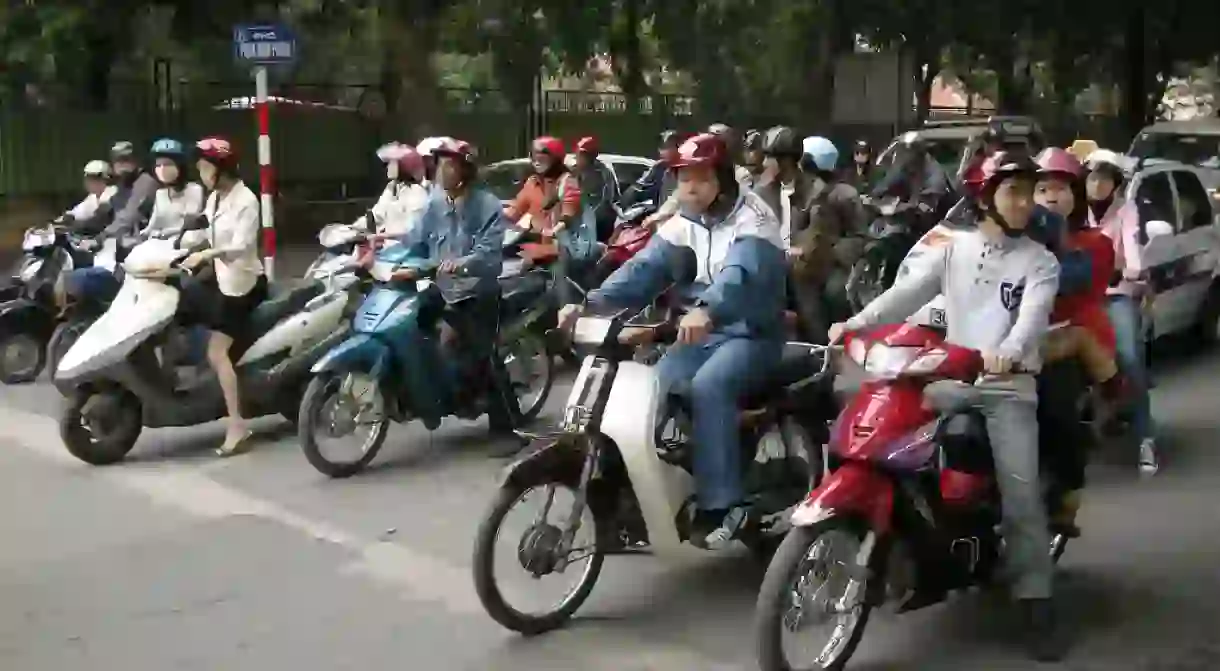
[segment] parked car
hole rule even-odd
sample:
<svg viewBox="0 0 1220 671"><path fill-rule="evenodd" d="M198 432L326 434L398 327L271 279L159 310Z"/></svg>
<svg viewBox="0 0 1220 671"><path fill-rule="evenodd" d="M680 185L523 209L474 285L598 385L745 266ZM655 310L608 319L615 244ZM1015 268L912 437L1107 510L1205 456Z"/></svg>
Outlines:
<svg viewBox="0 0 1220 671"><path fill-rule="evenodd" d="M515 196L522 184L532 171L530 158L524 157L497 162L486 166L481 172L484 182L492 192L506 202ZM598 158L606 165L614 176L620 193L637 180L655 163L655 159L613 154L600 154Z"/></svg>
<svg viewBox="0 0 1220 671"><path fill-rule="evenodd" d="M1023 116L993 116L946 120L933 120L925 122L923 126L914 130L927 145L931 156L951 175L957 174L970 140L983 131L991 124L999 124L1010 138L1010 144L1027 148L1033 153L1041 150L1044 145L1042 130L1034 118ZM896 155L896 148L908 131L896 136L876 160L880 175L884 174L891 168Z"/></svg>
<svg viewBox="0 0 1220 671"><path fill-rule="evenodd" d="M1150 164L1160 160L1186 164L1197 168L1204 185L1214 199L1220 197L1220 118L1207 118L1184 121L1173 121L1157 123L1143 129L1133 141L1127 154L1141 164Z"/></svg>

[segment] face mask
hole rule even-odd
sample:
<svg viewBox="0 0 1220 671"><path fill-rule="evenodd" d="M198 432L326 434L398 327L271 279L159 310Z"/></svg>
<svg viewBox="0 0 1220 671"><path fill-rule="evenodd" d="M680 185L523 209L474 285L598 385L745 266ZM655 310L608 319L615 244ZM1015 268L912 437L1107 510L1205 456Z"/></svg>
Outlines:
<svg viewBox="0 0 1220 671"><path fill-rule="evenodd" d="M155 168L155 174L159 182L163 184L168 185L175 183L179 176L179 170L176 166L170 165L160 165Z"/></svg>
<svg viewBox="0 0 1220 671"><path fill-rule="evenodd" d="M397 162L391 162L387 164L386 174L388 180L397 180L399 177L399 166Z"/></svg>
<svg viewBox="0 0 1220 671"><path fill-rule="evenodd" d="M217 169L209 163L201 161L198 166L198 170L201 181L206 188L210 189L214 189L216 185L217 175Z"/></svg>

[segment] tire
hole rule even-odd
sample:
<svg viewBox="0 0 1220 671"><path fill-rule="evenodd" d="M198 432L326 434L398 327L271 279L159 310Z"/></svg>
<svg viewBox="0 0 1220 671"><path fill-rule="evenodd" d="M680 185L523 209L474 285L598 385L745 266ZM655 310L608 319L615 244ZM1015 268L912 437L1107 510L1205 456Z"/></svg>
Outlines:
<svg viewBox="0 0 1220 671"><path fill-rule="evenodd" d="M505 485L499 489L486 515L478 528L473 552L472 567L475 589L479 599L490 617L505 628L527 636L542 634L564 626L589 597L600 576L605 557L601 552L595 552L589 559L590 564L585 577L559 609L543 615L529 615L517 611L505 601L495 579L495 545L501 524L508 513L528 489L512 485ZM536 483L535 487L549 483Z"/></svg>
<svg viewBox="0 0 1220 671"><path fill-rule="evenodd" d="M134 446L142 431L142 408L139 399L127 390L115 387L99 390L89 387L74 389L65 403L60 419L60 435L68 451L80 460L95 466L109 465L123 460ZM101 401L107 403L107 415L115 412L113 429L103 438L96 440L93 432L82 424L84 407L93 397L101 397Z"/></svg>
<svg viewBox="0 0 1220 671"><path fill-rule="evenodd" d="M51 335L46 347L47 365L48 371L54 385L64 397L70 396L75 389L74 385L54 381L55 373L61 360L85 331L94 323L95 319L70 319L59 324Z"/></svg>
<svg viewBox="0 0 1220 671"><path fill-rule="evenodd" d="M782 647L782 634L784 614L790 603L788 598L791 584L811 546L826 532L846 529L860 531L854 521L847 518L830 518L811 526L794 528L783 540L768 566L757 600L754 621L754 637L757 647L758 668L762 671L805 671L788 665ZM876 586L870 583L866 585L859 620L838 657L829 666L817 667L838 671L845 668L856 649L866 628L873 605L872 595ZM874 550L872 565L876 565L879 550Z"/></svg>
<svg viewBox="0 0 1220 671"><path fill-rule="evenodd" d="M351 462L332 462L321 453L315 435L318 416L325 404L338 390L342 377L330 372L317 374L310 382L300 403L297 423L298 435L305 457L315 469L331 478L346 478L357 474L376 458L386 439L389 427L389 419L385 416L377 428L372 442L358 460Z"/></svg>
<svg viewBox="0 0 1220 671"><path fill-rule="evenodd" d="M27 331L12 331L0 336L0 382L7 384L17 384L28 383L38 378L46 363L46 344L39 336ZM28 361L15 368L9 368L7 352L13 347L21 347L29 357Z"/></svg>
<svg viewBox="0 0 1220 671"><path fill-rule="evenodd" d="M550 355L545 339L526 329L510 349L507 345L503 348L519 351L527 351L538 354L543 366L542 374L544 378L538 396L529 407L520 407L520 417L522 422L528 422L537 418L544 408L553 387L555 374L555 364L554 357ZM516 398L516 391L514 387L514 398Z"/></svg>

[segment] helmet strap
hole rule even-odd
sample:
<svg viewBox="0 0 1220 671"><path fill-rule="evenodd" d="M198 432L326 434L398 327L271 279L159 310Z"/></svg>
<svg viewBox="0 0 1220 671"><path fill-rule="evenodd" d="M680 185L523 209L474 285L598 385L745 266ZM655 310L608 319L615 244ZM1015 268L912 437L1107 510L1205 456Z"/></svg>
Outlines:
<svg viewBox="0 0 1220 671"><path fill-rule="evenodd" d="M1017 238L1022 237L1025 233L1025 228L1013 228L1009 223L998 211L994 206L994 202L989 202L983 209L984 218L990 221L1000 228L1006 237L1013 238Z"/></svg>

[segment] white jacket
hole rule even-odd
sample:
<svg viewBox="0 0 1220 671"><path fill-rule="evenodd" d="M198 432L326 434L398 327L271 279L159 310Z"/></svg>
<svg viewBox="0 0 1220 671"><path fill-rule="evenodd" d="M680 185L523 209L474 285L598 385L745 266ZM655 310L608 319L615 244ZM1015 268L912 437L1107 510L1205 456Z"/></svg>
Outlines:
<svg viewBox="0 0 1220 671"><path fill-rule="evenodd" d="M264 271L259 255L260 205L259 199L243 182L238 181L226 195L218 201L218 194L215 190L208 195L204 211L209 223L209 240L211 248L217 255L214 260L215 274L219 290L227 296L236 297L244 296L251 291Z"/></svg>
<svg viewBox="0 0 1220 671"><path fill-rule="evenodd" d="M82 221L91 218L97 211L101 204L108 202L112 196L116 193L116 187L112 185L106 187L100 195L87 194L85 198L66 213L70 215L77 221Z"/></svg>
<svg viewBox="0 0 1220 671"><path fill-rule="evenodd" d="M417 226L428 205L429 192L424 186L393 181L386 186L376 204L371 208L377 223L377 232L392 237L402 237ZM355 225L362 228L366 225L365 216L361 216L356 220Z"/></svg>
<svg viewBox="0 0 1220 671"><path fill-rule="evenodd" d="M202 213L206 196L203 188L199 183L189 182L179 191L169 187L163 187L155 193L153 208L148 225L140 232L146 236L154 232L176 230L182 227L186 215Z"/></svg>

